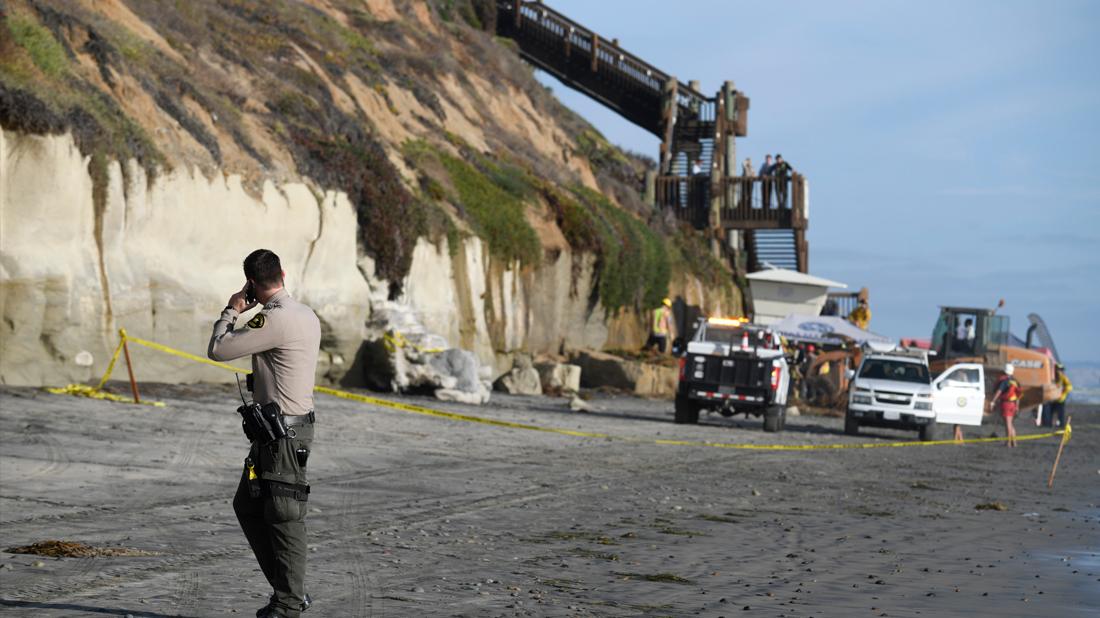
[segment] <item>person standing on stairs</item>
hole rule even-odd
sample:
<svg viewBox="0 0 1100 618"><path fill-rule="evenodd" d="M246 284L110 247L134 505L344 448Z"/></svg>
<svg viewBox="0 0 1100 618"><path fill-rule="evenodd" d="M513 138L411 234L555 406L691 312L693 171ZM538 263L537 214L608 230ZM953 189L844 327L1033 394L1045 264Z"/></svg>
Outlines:
<svg viewBox="0 0 1100 618"><path fill-rule="evenodd" d="M775 177L774 182L776 186L776 195L779 208L791 208L787 202L788 188L787 184L793 172L791 165L784 160L781 154L777 154L771 173Z"/></svg>
<svg viewBox="0 0 1100 618"><path fill-rule="evenodd" d="M758 174L761 178L762 196L762 208L770 208L772 176L773 164L771 155L767 154L761 167Z"/></svg>
<svg viewBox="0 0 1100 618"><path fill-rule="evenodd" d="M753 180L756 174L750 157L746 157L743 162L742 171L741 194L738 203L742 204L745 208L751 207L753 192Z"/></svg>

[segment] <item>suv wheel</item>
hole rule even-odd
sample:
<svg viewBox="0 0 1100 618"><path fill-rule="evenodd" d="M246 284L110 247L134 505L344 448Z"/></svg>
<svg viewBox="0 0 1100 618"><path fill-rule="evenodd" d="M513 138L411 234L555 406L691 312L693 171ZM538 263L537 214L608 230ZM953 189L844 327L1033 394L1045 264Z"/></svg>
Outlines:
<svg viewBox="0 0 1100 618"><path fill-rule="evenodd" d="M680 424L697 424L699 416L699 408L698 404L690 400L687 396L677 394L675 402L675 423Z"/></svg>
<svg viewBox="0 0 1100 618"><path fill-rule="evenodd" d="M919 428L919 441L925 442L934 441L936 438L936 421L932 421L924 425Z"/></svg>
<svg viewBox="0 0 1100 618"><path fill-rule="evenodd" d="M781 406L771 406L765 411L763 427L765 432L777 432L783 430L786 412L785 407Z"/></svg>
<svg viewBox="0 0 1100 618"><path fill-rule="evenodd" d="M850 413L852 412L846 410L844 426L844 433L847 435L858 435L859 431L859 421Z"/></svg>

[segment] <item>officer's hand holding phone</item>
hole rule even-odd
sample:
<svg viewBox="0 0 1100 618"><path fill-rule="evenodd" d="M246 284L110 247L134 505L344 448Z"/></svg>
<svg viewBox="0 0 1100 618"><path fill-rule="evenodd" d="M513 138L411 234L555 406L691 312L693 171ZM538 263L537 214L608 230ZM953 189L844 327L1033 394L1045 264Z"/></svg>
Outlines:
<svg viewBox="0 0 1100 618"><path fill-rule="evenodd" d="M231 296L227 305L235 309L239 314L252 308L258 304L255 295L254 288L251 282L246 282L242 289Z"/></svg>

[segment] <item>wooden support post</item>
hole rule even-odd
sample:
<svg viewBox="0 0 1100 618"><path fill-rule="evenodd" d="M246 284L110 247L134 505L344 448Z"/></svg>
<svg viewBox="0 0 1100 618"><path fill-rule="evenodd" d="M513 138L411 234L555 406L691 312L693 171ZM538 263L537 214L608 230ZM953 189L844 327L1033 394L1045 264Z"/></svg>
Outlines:
<svg viewBox="0 0 1100 618"><path fill-rule="evenodd" d="M808 242L805 238L805 231L802 229L795 229L795 238L797 257L797 267L800 273L808 273Z"/></svg>
<svg viewBox="0 0 1100 618"><path fill-rule="evenodd" d="M134 400L134 403L140 403L140 399L138 389L134 375L131 358L125 336L125 331L121 329L123 350L127 366L131 388Z"/></svg>
<svg viewBox="0 0 1100 618"><path fill-rule="evenodd" d="M652 207L657 207L656 192L656 171L652 170L646 170L644 178L644 200L646 204Z"/></svg>
<svg viewBox="0 0 1100 618"><path fill-rule="evenodd" d="M661 158L659 174L663 175L671 173L672 145L675 124L677 120L678 100L678 80L674 77L670 77L664 85L664 91L662 97L662 129L663 133L660 151Z"/></svg>
<svg viewBox="0 0 1100 618"><path fill-rule="evenodd" d="M722 137L726 142L726 148L724 153L725 163L725 173L727 177L734 177L739 176L735 140L734 122L733 122L735 103L734 97L735 87L733 81L726 81L720 96L723 108L721 121Z"/></svg>
<svg viewBox="0 0 1100 618"><path fill-rule="evenodd" d="M1048 488L1052 488L1057 468L1065 445L1071 434L1071 422L1072 416L1068 416L1066 419L1066 424L1063 430L1062 440L1061 440L1054 464L1048 480Z"/></svg>
<svg viewBox="0 0 1100 618"><path fill-rule="evenodd" d="M599 42L600 40L598 35L592 32L591 39L591 72L597 72L598 68L598 56Z"/></svg>
<svg viewBox="0 0 1100 618"><path fill-rule="evenodd" d="M522 0L514 0L513 5L514 28L517 30L521 30L522 19L521 12Z"/></svg>

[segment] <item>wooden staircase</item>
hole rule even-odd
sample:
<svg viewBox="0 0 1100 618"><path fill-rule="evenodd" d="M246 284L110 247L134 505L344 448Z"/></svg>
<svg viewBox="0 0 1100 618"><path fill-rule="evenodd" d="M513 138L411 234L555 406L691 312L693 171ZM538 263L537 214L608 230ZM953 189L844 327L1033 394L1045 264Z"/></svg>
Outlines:
<svg viewBox="0 0 1100 618"><path fill-rule="evenodd" d="M538 1L497 0L497 34L515 41L522 58L567 85L591 97L661 139L660 161L654 185L655 203L699 230L713 230L728 248L733 234L739 234L749 272L770 265L806 272L808 268L808 244L804 237L808 226L805 181L801 176L771 180L738 178L735 138L747 135L748 99L727 81L714 97L705 97L694 82L686 84L623 49L616 40L608 40ZM693 173L692 164L699 161L700 173ZM768 191L769 204L763 204L764 191ZM736 271L737 259L730 260Z"/></svg>

